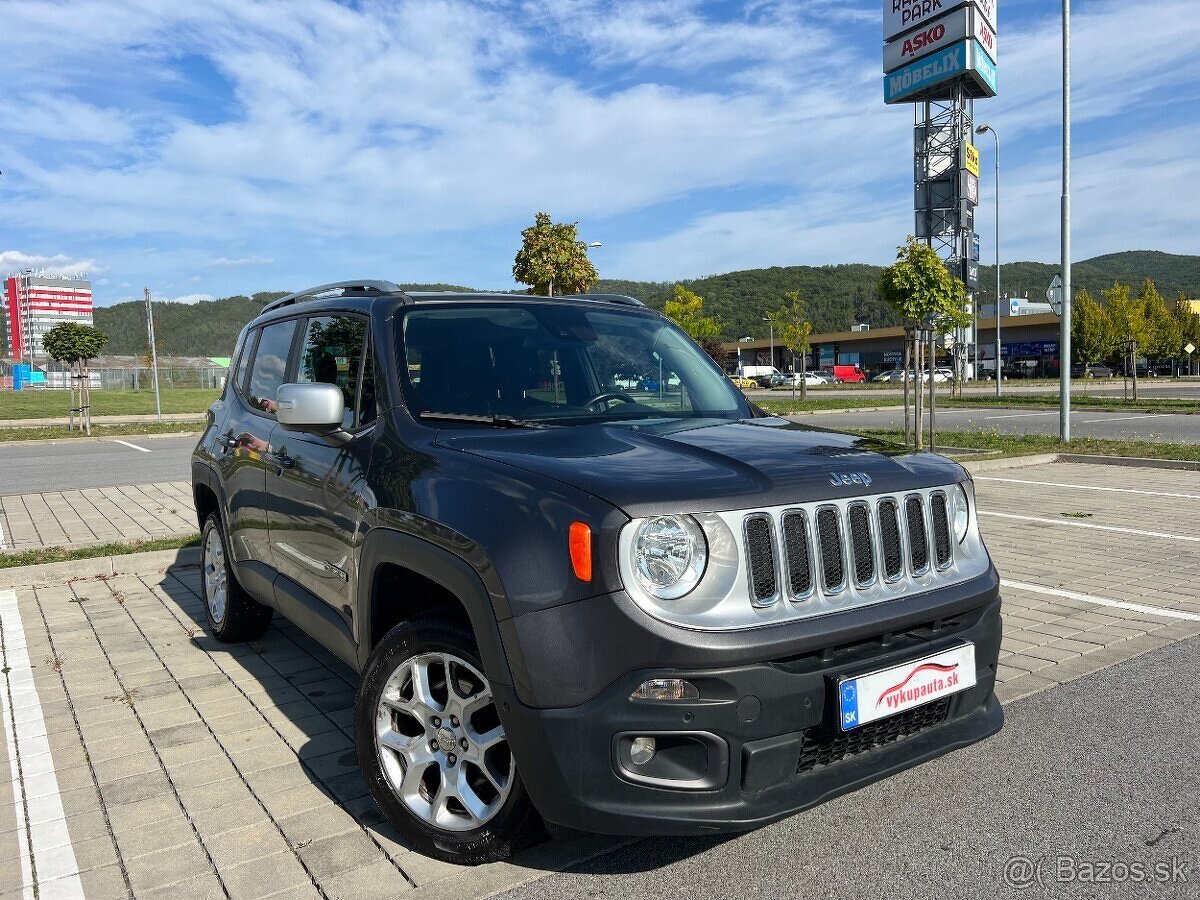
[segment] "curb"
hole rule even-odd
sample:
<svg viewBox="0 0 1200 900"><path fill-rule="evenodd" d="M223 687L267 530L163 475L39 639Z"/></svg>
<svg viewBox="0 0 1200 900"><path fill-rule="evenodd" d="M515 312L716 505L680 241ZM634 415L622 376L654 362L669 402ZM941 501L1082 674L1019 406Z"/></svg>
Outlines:
<svg viewBox="0 0 1200 900"><path fill-rule="evenodd" d="M44 446L62 444L71 444L91 442L110 442L118 438L135 438L139 440L150 440L166 438L172 438L191 437L200 435L203 431L197 430L190 431L168 432L148 434L130 434L124 433L105 436L96 436L37 438L8 441L0 441L0 448L36 445Z"/></svg>
<svg viewBox="0 0 1200 900"><path fill-rule="evenodd" d="M1200 471L1200 461L1109 456L1088 454L1053 453L991 459L960 461L961 465L970 473L1016 468L1053 463L1073 463L1176 470Z"/></svg>
<svg viewBox="0 0 1200 900"><path fill-rule="evenodd" d="M1058 454L1058 462L1087 463L1120 466L1195 471L1200 471L1200 461L1127 457L1105 456L1082 454L1065 454Z"/></svg>
<svg viewBox="0 0 1200 900"><path fill-rule="evenodd" d="M171 568L194 568L200 565L200 547L189 547L176 550L151 551L10 568L0 570L0 589L41 587L60 584L70 580L121 575L146 575L163 573Z"/></svg>

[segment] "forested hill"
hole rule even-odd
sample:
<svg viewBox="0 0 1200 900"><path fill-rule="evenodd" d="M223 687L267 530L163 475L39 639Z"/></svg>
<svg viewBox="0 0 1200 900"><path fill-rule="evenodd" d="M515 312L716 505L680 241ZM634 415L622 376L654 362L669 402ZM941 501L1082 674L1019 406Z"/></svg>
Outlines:
<svg viewBox="0 0 1200 900"><path fill-rule="evenodd" d="M766 337L768 330L762 316L784 304L787 291L798 290L807 302L816 333L844 330L859 321L877 328L897 323L893 314L878 298L876 287L881 267L863 264L775 267L727 273L681 282L705 298L706 312L722 321L725 338ZM155 303L156 337L160 354L228 357L241 327L282 292L259 292L250 297L238 296L193 304ZM1154 251L1127 251L1074 263L1072 271L1074 289L1085 288L1096 295L1118 280L1136 287L1146 277L1153 279L1162 294L1171 300L1181 292L1200 298L1200 256L1173 255ZM95 309L95 326L111 337L106 353L143 355L147 348L143 303L135 301ZM1041 299L1058 268L1055 264L1015 262L1003 264L1001 292ZM602 279L592 290L632 295L661 310L675 283ZM990 302L995 283L993 267L984 265L981 269L982 302ZM411 290L465 290L469 288L446 284L404 285Z"/></svg>

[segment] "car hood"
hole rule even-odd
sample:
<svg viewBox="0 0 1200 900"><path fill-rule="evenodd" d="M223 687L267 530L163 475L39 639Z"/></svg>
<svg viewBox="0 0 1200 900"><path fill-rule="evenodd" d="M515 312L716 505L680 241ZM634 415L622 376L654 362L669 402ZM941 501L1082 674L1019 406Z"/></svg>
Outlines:
<svg viewBox="0 0 1200 900"><path fill-rule="evenodd" d="M909 490L956 482L968 477L958 464L929 452L916 453L890 443L768 417L749 420L675 420L668 422L615 423L525 430L446 429L438 434L437 444L556 479L612 503L634 517L657 514L731 510Z"/></svg>

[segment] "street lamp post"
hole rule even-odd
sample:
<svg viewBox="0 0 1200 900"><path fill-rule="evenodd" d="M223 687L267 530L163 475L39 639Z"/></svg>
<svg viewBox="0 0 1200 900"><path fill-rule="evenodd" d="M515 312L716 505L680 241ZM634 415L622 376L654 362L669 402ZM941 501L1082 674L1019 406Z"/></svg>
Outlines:
<svg viewBox="0 0 1200 900"><path fill-rule="evenodd" d="M995 363L996 397L1002 396L1001 346L1000 318L1001 314L1000 270L1000 146L997 132L989 124L981 124L976 130L977 134L991 133L995 142L995 233L994 237L995 247Z"/></svg>
<svg viewBox="0 0 1200 900"><path fill-rule="evenodd" d="M1061 225L1062 309L1060 321L1059 355L1060 361L1060 440L1065 443L1071 440L1070 416L1071 400L1070 366L1071 360L1071 310L1072 304L1070 242L1070 0L1062 0L1063 79L1063 116Z"/></svg>

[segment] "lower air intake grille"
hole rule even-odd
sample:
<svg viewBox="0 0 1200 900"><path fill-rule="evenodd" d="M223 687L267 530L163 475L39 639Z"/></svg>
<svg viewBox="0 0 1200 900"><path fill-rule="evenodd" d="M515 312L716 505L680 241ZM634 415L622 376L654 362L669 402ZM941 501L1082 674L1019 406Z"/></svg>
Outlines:
<svg viewBox="0 0 1200 900"><path fill-rule="evenodd" d="M748 568L752 600L756 604L770 605L777 593L777 579L775 569L771 525L768 517L761 515L746 517L744 526Z"/></svg>
<svg viewBox="0 0 1200 900"><path fill-rule="evenodd" d="M839 762L847 757L857 755L905 738L925 729L941 724L947 717L951 698L947 697L911 710L860 727L848 732L832 732L821 726L807 729L804 734L796 772L800 774L822 766Z"/></svg>
<svg viewBox="0 0 1200 900"><path fill-rule="evenodd" d="M817 528L822 564L823 586L826 591L835 592L843 587L845 582L845 572L838 520L838 511L831 507L823 507L817 511Z"/></svg>
<svg viewBox="0 0 1200 900"><path fill-rule="evenodd" d="M940 569L947 567L950 563L952 550L947 519L947 506L945 494L933 493L930 498L936 567Z"/></svg>
<svg viewBox="0 0 1200 900"><path fill-rule="evenodd" d="M914 572L923 572L929 567L929 554L925 526L923 505L921 499L915 496L911 496L905 499L906 522L908 531L911 564Z"/></svg>
<svg viewBox="0 0 1200 900"><path fill-rule="evenodd" d="M809 555L807 533L807 524L805 514L801 512L788 512L782 516L782 526L788 572L789 584L793 597L805 597L812 591L813 585L811 562Z"/></svg>
<svg viewBox="0 0 1200 900"><path fill-rule="evenodd" d="M882 545L885 578L892 580L899 578L903 570L903 555L900 535L897 503L889 498L881 501L878 508L879 522L879 529Z"/></svg>

